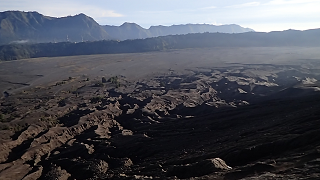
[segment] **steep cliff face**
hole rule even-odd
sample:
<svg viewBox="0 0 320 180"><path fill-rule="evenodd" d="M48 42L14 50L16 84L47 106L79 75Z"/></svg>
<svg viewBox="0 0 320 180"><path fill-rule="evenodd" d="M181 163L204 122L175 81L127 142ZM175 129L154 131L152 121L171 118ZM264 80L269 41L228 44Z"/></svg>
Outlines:
<svg viewBox="0 0 320 180"><path fill-rule="evenodd" d="M48 17L43 15L36 12L5 11L0 13L0 20L1 24L0 35L0 40L1 44L12 43L37 42L55 42L68 41L72 42L91 41L109 39L110 37L106 31L94 20L86 15L82 14L60 18Z"/></svg>

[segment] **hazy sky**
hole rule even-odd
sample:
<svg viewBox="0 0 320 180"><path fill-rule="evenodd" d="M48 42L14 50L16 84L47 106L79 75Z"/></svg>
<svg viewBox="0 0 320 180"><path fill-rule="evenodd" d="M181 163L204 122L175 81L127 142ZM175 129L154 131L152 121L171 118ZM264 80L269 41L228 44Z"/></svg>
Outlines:
<svg viewBox="0 0 320 180"><path fill-rule="evenodd" d="M50 16L59 17L83 13L94 18L100 25L120 25L125 22L134 22L148 29L151 25L170 25L174 24L201 23L220 25L223 24L238 24L244 27L250 27L257 31L267 31L291 29L306 30L304 29L320 28L320 0L0 0L0 11L14 10L27 11L37 11L42 14Z"/></svg>

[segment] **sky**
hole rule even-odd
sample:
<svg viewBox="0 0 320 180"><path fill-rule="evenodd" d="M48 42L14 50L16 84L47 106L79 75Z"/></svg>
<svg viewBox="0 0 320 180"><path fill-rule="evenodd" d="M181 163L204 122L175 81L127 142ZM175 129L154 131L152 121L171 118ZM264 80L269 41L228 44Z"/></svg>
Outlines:
<svg viewBox="0 0 320 180"><path fill-rule="evenodd" d="M248 27L261 32L279 31L290 29L302 30L320 28L320 0L0 0L0 11L16 10L23 11L36 11L46 16L61 17L83 13L93 18L101 25L120 25L126 22L134 22L145 28L157 25L190 24L211 24L216 25L233 24L237 24L243 27Z"/></svg>

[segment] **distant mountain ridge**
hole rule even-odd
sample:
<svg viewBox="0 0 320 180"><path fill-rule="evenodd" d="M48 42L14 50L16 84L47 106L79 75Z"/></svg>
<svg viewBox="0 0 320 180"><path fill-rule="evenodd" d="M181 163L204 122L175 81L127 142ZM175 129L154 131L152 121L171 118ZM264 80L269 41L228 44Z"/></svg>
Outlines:
<svg viewBox="0 0 320 180"><path fill-rule="evenodd" d="M0 61L2 60L6 61L11 60L44 57L72 56L79 55L105 54L128 53L134 53L158 51L163 51L175 49L197 48L220 47L284 47L288 46L309 47L320 47L320 29L314 29L303 31L291 30L276 32L265 33L257 32L251 32L234 34L222 33L195 33L183 35L172 35L141 39L119 41L115 40L74 43L69 42L53 43L27 44L12 44L0 46Z"/></svg>
<svg viewBox="0 0 320 180"><path fill-rule="evenodd" d="M134 23L125 23L120 26L111 26L107 25L103 26L99 25L94 19L83 14L58 18L45 16L37 12L7 11L3 12L0 12L0 45L12 43L18 43L29 42L33 43L54 42L77 42L88 41L111 40L144 39L145 38L172 35L209 32L234 33L242 33L254 30L248 28L244 28L238 25L227 25L217 26L205 24L191 24L167 26L153 26L148 29L145 29Z"/></svg>
<svg viewBox="0 0 320 180"><path fill-rule="evenodd" d="M107 25L103 27L109 35L115 39L121 40L134 39L138 39L154 37L172 35L180 35L192 33L203 33L207 32L211 33L215 32L226 33L241 33L255 31L249 28L244 28L238 25L233 24L229 25L223 25L219 26L206 24L187 24L183 25L161 26L152 26L148 29L143 28L135 23L125 23L120 26L111 26Z"/></svg>

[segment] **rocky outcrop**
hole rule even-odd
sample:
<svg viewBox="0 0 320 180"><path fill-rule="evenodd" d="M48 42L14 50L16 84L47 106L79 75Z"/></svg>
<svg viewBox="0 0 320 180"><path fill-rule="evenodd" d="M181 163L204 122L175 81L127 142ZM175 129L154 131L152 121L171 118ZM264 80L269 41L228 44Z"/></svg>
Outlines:
<svg viewBox="0 0 320 180"><path fill-rule="evenodd" d="M116 79L121 83L120 87L110 82L104 82L102 86L96 87L97 81L77 80L70 78L59 85L55 83L47 87L31 89L27 92L17 93L1 100L0 111L4 113L0 125L7 125L5 137L1 138L0 155L0 179L135 179L167 179L171 178L228 179L259 177L291 178L291 171L302 174L303 165L307 166L306 172L313 175L319 164L316 158L319 154L314 148L319 146L319 110L318 96L291 99L285 94L293 88L303 91L302 95L309 91L308 87L317 87L316 75L312 78L292 78L285 81L280 80L292 72L282 67L266 65L266 70L256 71L257 65L248 65L241 67L237 67L189 70L186 74L175 75L172 69L167 76L156 76L137 81L130 81L121 75ZM303 72L301 76L311 76ZM51 92L57 92L54 97Z"/></svg>
<svg viewBox="0 0 320 180"><path fill-rule="evenodd" d="M45 179L52 180L68 180L68 179L70 176L70 174L60 167L53 166L49 172L44 176Z"/></svg>
<svg viewBox="0 0 320 180"><path fill-rule="evenodd" d="M178 165L170 167L167 171L167 176L175 176L179 178L187 178L203 176L209 174L211 174L218 171L227 170L231 170L232 168L225 163L226 162L219 158L212 158L214 159L209 159L199 162L191 164L182 165Z"/></svg>

